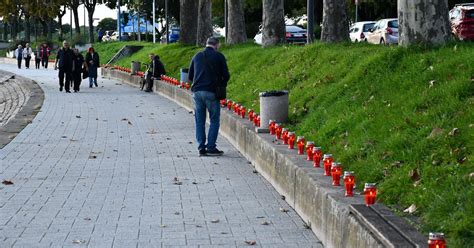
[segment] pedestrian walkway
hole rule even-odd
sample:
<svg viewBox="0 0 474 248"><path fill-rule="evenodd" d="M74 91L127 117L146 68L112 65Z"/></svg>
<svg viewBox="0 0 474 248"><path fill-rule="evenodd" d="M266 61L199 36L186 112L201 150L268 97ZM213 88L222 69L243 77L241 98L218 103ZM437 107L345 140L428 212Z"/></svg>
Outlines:
<svg viewBox="0 0 474 248"><path fill-rule="evenodd" d="M142 92L137 89L112 80L99 79L99 87L90 89L84 82L80 93L69 93L59 92L56 70L17 70L14 65L0 64L0 68L33 79L40 84L45 92L45 100L40 113L15 139L0 151L0 181L11 180L12 185L0 184L0 247L208 247L323 247L313 233L264 178L253 172L253 168L245 158L223 138L218 139L218 147L226 152L225 157L198 157L194 136L193 119L192 114L165 98Z"/></svg>
<svg viewBox="0 0 474 248"><path fill-rule="evenodd" d="M21 84L21 82L12 77L12 74L0 74L0 127L6 125L10 119L14 117L25 103L28 101L30 92L29 88Z"/></svg>

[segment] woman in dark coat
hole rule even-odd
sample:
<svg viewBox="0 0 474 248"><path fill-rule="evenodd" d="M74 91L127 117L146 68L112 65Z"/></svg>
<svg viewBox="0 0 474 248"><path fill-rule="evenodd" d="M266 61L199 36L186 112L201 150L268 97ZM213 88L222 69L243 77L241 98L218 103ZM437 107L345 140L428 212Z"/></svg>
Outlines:
<svg viewBox="0 0 474 248"><path fill-rule="evenodd" d="M86 53L86 58L85 58L88 70L89 82L89 87L92 88L94 84L97 88L98 87L97 80L97 70L99 66L100 68L100 63L99 54L94 51L94 48L90 47L87 54Z"/></svg>
<svg viewBox="0 0 474 248"><path fill-rule="evenodd" d="M79 92L80 90L80 85L82 80L82 76L83 68L85 64L84 57L79 52L77 48L76 48L72 51L74 51L74 60L73 71L73 75L74 87L73 85L74 92Z"/></svg>

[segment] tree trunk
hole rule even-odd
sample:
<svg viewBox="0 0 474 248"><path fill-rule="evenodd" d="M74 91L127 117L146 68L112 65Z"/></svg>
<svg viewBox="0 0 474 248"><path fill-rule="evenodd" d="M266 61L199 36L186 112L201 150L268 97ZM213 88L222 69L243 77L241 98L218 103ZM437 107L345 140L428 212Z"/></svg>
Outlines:
<svg viewBox="0 0 474 248"><path fill-rule="evenodd" d="M79 35L81 33L80 29L79 16L78 11L79 3L77 0L77 4L76 6L74 2L74 6L72 6L73 13L75 26L75 31L76 35ZM71 30L72 28L72 24L70 24L71 26Z"/></svg>
<svg viewBox="0 0 474 248"><path fill-rule="evenodd" d="M42 32L41 36L46 37L48 32L48 29L46 21L41 19L40 21L41 23L42 28Z"/></svg>
<svg viewBox="0 0 474 248"><path fill-rule="evenodd" d="M399 44L402 46L421 43L426 44L445 44L450 38L451 31L450 28L448 12L448 0L398 0L399 40Z"/></svg>
<svg viewBox="0 0 474 248"><path fill-rule="evenodd" d="M88 13L89 29L89 43L91 43L91 45L94 41L94 34L93 17L94 10L93 8L91 12L88 8Z"/></svg>
<svg viewBox="0 0 474 248"><path fill-rule="evenodd" d="M18 17L16 16L14 16L12 17L13 21L11 27L12 25L12 29L11 34L12 40L16 40L17 39L18 29Z"/></svg>
<svg viewBox="0 0 474 248"><path fill-rule="evenodd" d="M199 0L198 13L197 35L196 44L198 46L204 46L206 43L207 39L213 35L212 25L211 8L212 8L211 4L211 0Z"/></svg>
<svg viewBox="0 0 474 248"><path fill-rule="evenodd" d="M30 42L31 34L31 27L30 16L25 14L25 40L26 42Z"/></svg>
<svg viewBox="0 0 474 248"><path fill-rule="evenodd" d="M284 0L263 0L263 15L262 38L262 43L264 47L271 46L281 43L285 42L285 35L286 31L284 16Z"/></svg>
<svg viewBox="0 0 474 248"><path fill-rule="evenodd" d="M243 0L228 0L228 32L227 43L234 44L243 43L247 41L245 26L244 10L243 5Z"/></svg>
<svg viewBox="0 0 474 248"><path fill-rule="evenodd" d="M345 41L349 39L349 26L348 22L346 0L323 0L323 23L321 35L321 41L323 42L332 43Z"/></svg>
<svg viewBox="0 0 474 248"><path fill-rule="evenodd" d="M63 41L63 33L62 20L62 16L58 15L58 20L59 30L58 39L59 41Z"/></svg>
<svg viewBox="0 0 474 248"><path fill-rule="evenodd" d="M47 35L47 39L48 41L52 41L53 29L53 20L51 18L48 20L47 27L48 31Z"/></svg>
<svg viewBox="0 0 474 248"><path fill-rule="evenodd" d="M137 18L138 16L137 20L137 24L138 40L140 43L141 39L141 29L140 31L141 25L140 14L140 10L138 7Z"/></svg>
<svg viewBox="0 0 474 248"><path fill-rule="evenodd" d="M191 45L192 44L196 44L197 32L197 24L196 20L198 17L198 1L194 0L180 0L180 43Z"/></svg>
<svg viewBox="0 0 474 248"><path fill-rule="evenodd" d="M4 41L8 41L8 23L6 19L6 17L3 21L3 28L4 26L3 33L3 39Z"/></svg>

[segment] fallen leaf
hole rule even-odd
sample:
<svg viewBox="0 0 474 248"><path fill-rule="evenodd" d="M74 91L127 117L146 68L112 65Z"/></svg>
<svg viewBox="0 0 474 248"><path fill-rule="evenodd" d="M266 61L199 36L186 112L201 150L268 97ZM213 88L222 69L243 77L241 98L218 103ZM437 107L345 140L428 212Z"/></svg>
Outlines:
<svg viewBox="0 0 474 248"><path fill-rule="evenodd" d="M427 137L430 138L434 138L442 134L444 130L440 128L434 127L436 128L433 128L429 136Z"/></svg>
<svg viewBox="0 0 474 248"><path fill-rule="evenodd" d="M156 134L157 133L155 129L151 129L146 133L151 134Z"/></svg>
<svg viewBox="0 0 474 248"><path fill-rule="evenodd" d="M473 172L469 174L469 179L472 180L474 179L474 172Z"/></svg>
<svg viewBox="0 0 474 248"><path fill-rule="evenodd" d="M78 140L72 139L70 139L70 142L76 142Z"/></svg>
<svg viewBox="0 0 474 248"><path fill-rule="evenodd" d="M84 219L84 220L89 221L92 219L88 217L87 217L85 218Z"/></svg>
<svg viewBox="0 0 474 248"><path fill-rule="evenodd" d="M279 197L283 200L287 199L286 198L284 195L282 195Z"/></svg>
<svg viewBox="0 0 474 248"><path fill-rule="evenodd" d="M280 209L280 211L285 213L290 211L287 209L283 209L285 208L280 207L279 211Z"/></svg>
<svg viewBox="0 0 474 248"><path fill-rule="evenodd" d="M403 211L403 212L411 214L415 212L417 210L417 206L414 204L412 204L412 205Z"/></svg>
<svg viewBox="0 0 474 248"><path fill-rule="evenodd" d="M174 177L173 181L174 180L175 181L179 181L178 177Z"/></svg>
<svg viewBox="0 0 474 248"><path fill-rule="evenodd" d="M75 244L82 244L86 242L85 240L81 240L75 239L77 240L73 240L72 243Z"/></svg>
<svg viewBox="0 0 474 248"><path fill-rule="evenodd" d="M447 134L450 136L454 136L459 133L459 128L454 128Z"/></svg>
<svg viewBox="0 0 474 248"><path fill-rule="evenodd" d="M255 168L252 172L255 174L258 174L258 172Z"/></svg>
<svg viewBox="0 0 474 248"><path fill-rule="evenodd" d="M120 120L124 121L128 121L128 119L127 118L123 118Z"/></svg>
<svg viewBox="0 0 474 248"><path fill-rule="evenodd" d="M173 184L178 185L182 185L182 182L176 182Z"/></svg>
<svg viewBox="0 0 474 248"><path fill-rule="evenodd" d="M174 214L176 215L180 215L180 212L175 212Z"/></svg>
<svg viewBox="0 0 474 248"><path fill-rule="evenodd" d="M2 184L7 185L13 185L14 183L10 180L4 180L3 179Z"/></svg>
<svg viewBox="0 0 474 248"><path fill-rule="evenodd" d="M90 154L89 159L95 159L98 157L95 155L91 155Z"/></svg>
<svg viewBox="0 0 474 248"><path fill-rule="evenodd" d="M429 88L432 88L436 82L436 80L433 80L429 81Z"/></svg>
<svg viewBox="0 0 474 248"><path fill-rule="evenodd" d="M202 228L202 226L200 225L196 225L197 228Z"/></svg>
<svg viewBox="0 0 474 248"><path fill-rule="evenodd" d="M211 223L218 223L221 221L218 219L215 219L211 220Z"/></svg>
<svg viewBox="0 0 474 248"><path fill-rule="evenodd" d="M420 179L420 175L419 174L418 169L414 169L410 171L408 175L413 181L418 181Z"/></svg>
<svg viewBox="0 0 474 248"><path fill-rule="evenodd" d="M263 225L269 225L269 223L270 222L264 221L260 224Z"/></svg>
<svg viewBox="0 0 474 248"><path fill-rule="evenodd" d="M255 218L259 219L266 218L263 216L258 216Z"/></svg>
<svg viewBox="0 0 474 248"><path fill-rule="evenodd" d="M246 240L245 243L252 246L255 245L256 245L256 241L254 240Z"/></svg>
<svg viewBox="0 0 474 248"><path fill-rule="evenodd" d="M67 136L61 136L61 138L67 138Z"/></svg>
<svg viewBox="0 0 474 248"><path fill-rule="evenodd" d="M127 121L128 125L132 125L132 124L129 120L128 123Z"/></svg>
<svg viewBox="0 0 474 248"><path fill-rule="evenodd" d="M81 118L81 116L80 115L76 115L76 118Z"/></svg>
<svg viewBox="0 0 474 248"><path fill-rule="evenodd" d="M168 226L163 224L159 226L162 228L164 228Z"/></svg>
<svg viewBox="0 0 474 248"><path fill-rule="evenodd" d="M305 229L311 229L311 223L304 223L303 226Z"/></svg>

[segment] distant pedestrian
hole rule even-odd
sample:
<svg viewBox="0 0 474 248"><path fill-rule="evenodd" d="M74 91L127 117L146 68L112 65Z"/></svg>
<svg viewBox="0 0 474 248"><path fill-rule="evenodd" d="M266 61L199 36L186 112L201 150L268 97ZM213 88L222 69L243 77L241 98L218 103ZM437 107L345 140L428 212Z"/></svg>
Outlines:
<svg viewBox="0 0 474 248"><path fill-rule="evenodd" d="M95 51L93 47L89 47L87 55L86 53L86 58L85 58L87 66L89 79L89 87L92 88L94 84L97 88L98 87L97 80L97 70L99 66L100 68L100 61L99 54Z"/></svg>
<svg viewBox="0 0 474 248"><path fill-rule="evenodd" d="M199 156L221 156L224 152L217 149L216 144L220 123L220 105L219 100L216 96L216 89L217 85L226 86L230 78L225 57L218 51L220 44L217 38L212 37L207 40L205 49L194 56L191 63L189 71L189 80L193 82L192 87L195 116L196 133L196 137L198 144ZM206 118L206 111L209 112L210 120L210 124L206 145L206 134L205 130Z"/></svg>
<svg viewBox="0 0 474 248"><path fill-rule="evenodd" d="M14 51L14 55L17 60L18 69L21 69L21 66L23 58L23 49L22 45L18 45L17 49Z"/></svg>
<svg viewBox="0 0 474 248"><path fill-rule="evenodd" d="M41 52L40 57L41 57L41 61L43 68L47 69L48 67L49 58L50 54L50 49L46 42L44 43L41 48Z"/></svg>
<svg viewBox="0 0 474 248"><path fill-rule="evenodd" d="M152 92L153 88L153 80L156 78L160 78L161 75L165 75L166 73L163 63L160 60L159 56L154 54L155 53L151 53L149 56L150 60L150 73L147 74L146 83L146 87L147 85L145 92Z"/></svg>
<svg viewBox="0 0 474 248"><path fill-rule="evenodd" d="M23 50L23 57L25 60L25 65L26 69L29 69L30 62L32 57L33 51L29 44L30 43L26 43L25 48Z"/></svg>
<svg viewBox="0 0 474 248"><path fill-rule="evenodd" d="M82 73L84 69L85 63L84 57L82 55L77 48L75 48L73 49L74 53L74 57L73 72L73 78L74 84L73 88L74 92L79 92L80 90L80 85L82 81Z"/></svg>
<svg viewBox="0 0 474 248"><path fill-rule="evenodd" d="M70 87L72 80L73 59L74 57L73 51L70 49L69 45L70 44L66 41L63 42L63 47L61 47L58 51L55 64L55 69L59 69L59 74L58 72L59 79L60 91L62 91L64 86L66 93L70 93Z"/></svg>
<svg viewBox="0 0 474 248"><path fill-rule="evenodd" d="M98 29L98 42L102 42L103 37L103 33L102 29Z"/></svg>
<svg viewBox="0 0 474 248"><path fill-rule="evenodd" d="M41 48L38 46L37 46L34 52L35 67L36 69L40 69L41 59Z"/></svg>

